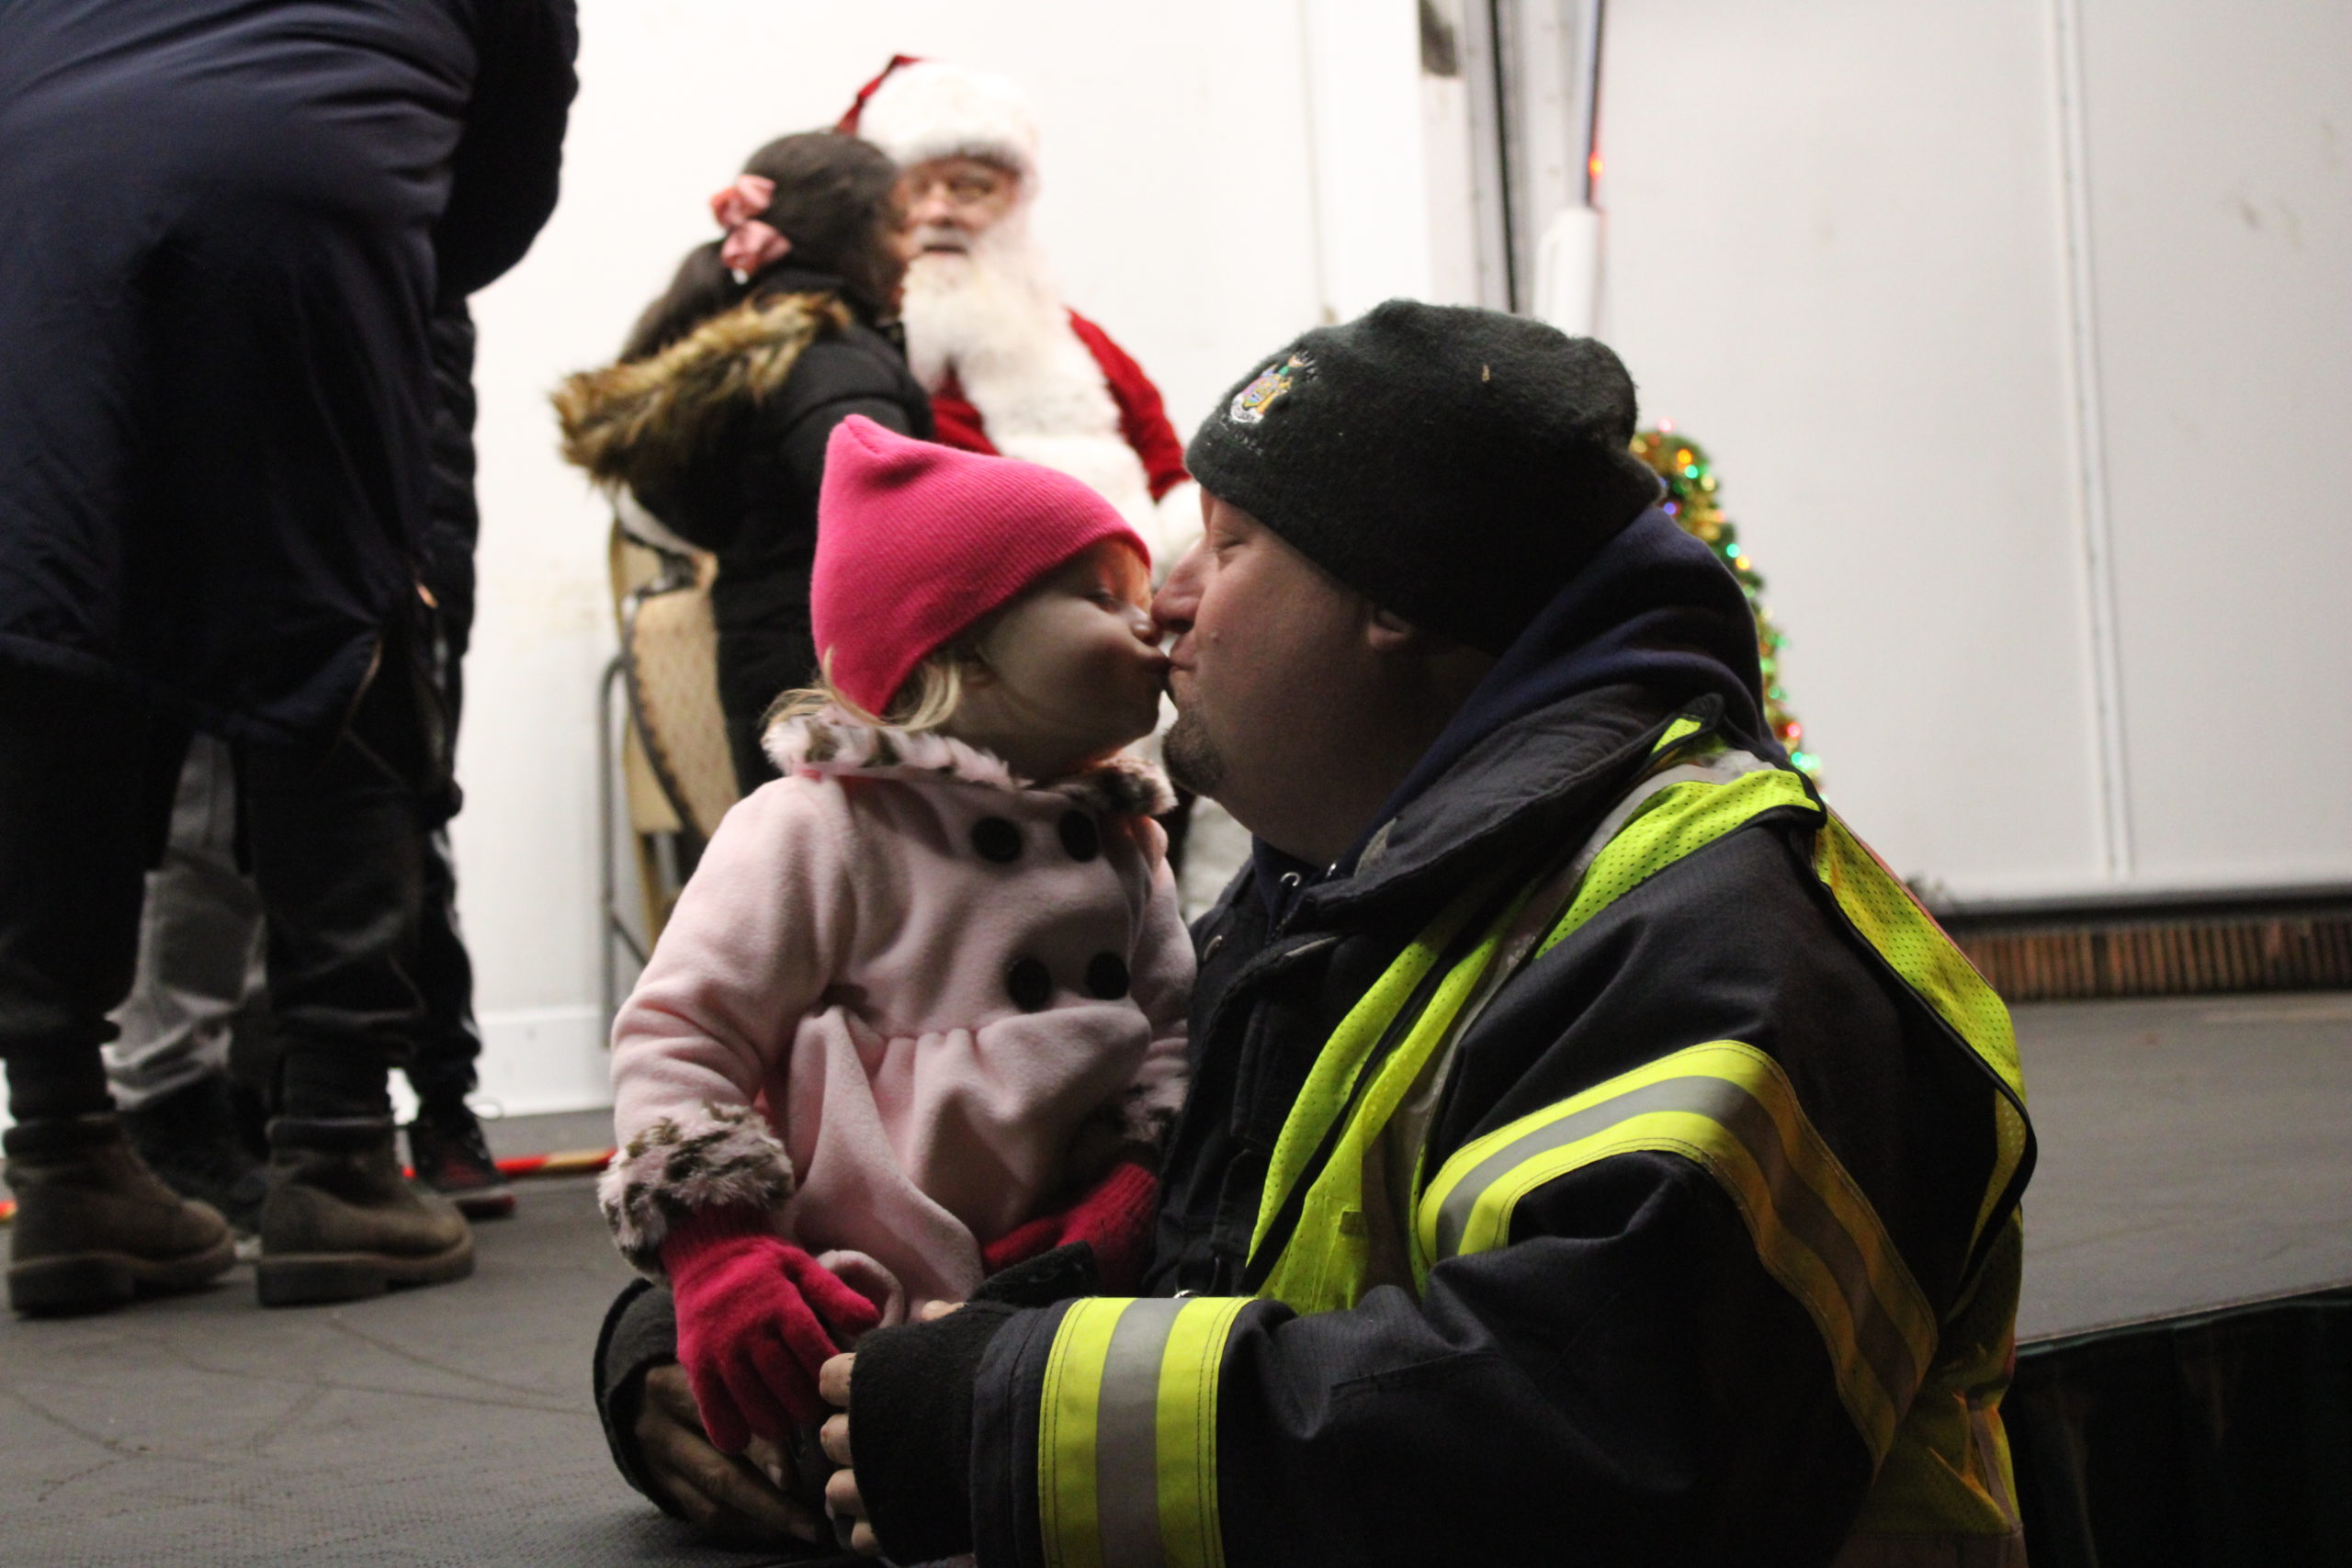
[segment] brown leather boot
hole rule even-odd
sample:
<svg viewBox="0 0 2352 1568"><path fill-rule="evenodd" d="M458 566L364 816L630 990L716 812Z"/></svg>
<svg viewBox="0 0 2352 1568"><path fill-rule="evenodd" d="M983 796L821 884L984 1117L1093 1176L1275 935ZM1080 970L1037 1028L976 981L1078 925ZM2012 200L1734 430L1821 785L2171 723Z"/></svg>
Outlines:
<svg viewBox="0 0 2352 1568"><path fill-rule="evenodd" d="M12 1228L7 1283L11 1306L30 1315L85 1313L120 1306L140 1293L194 1289L227 1271L234 1262L234 1239L220 1213L203 1202L184 1200L157 1179L133 1153L118 1117L108 1113L36 1120L10 1128L0 1141L6 1156L6 1177L19 1204Z"/></svg>
<svg viewBox="0 0 2352 1568"><path fill-rule="evenodd" d="M278 1119L270 1123L272 1156L269 1190L260 1215L261 1253L256 1267L260 1301L265 1307L346 1301L380 1294L390 1287L451 1281L469 1276L473 1266L472 1237L464 1219L445 1198L414 1186L404 1177L395 1153L390 1118Z"/></svg>

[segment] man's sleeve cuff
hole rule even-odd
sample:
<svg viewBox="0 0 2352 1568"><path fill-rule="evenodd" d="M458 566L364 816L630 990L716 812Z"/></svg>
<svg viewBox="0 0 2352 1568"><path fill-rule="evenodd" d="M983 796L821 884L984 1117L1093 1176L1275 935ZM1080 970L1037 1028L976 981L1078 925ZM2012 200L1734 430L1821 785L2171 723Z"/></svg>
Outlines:
<svg viewBox="0 0 2352 1568"><path fill-rule="evenodd" d="M652 1483L633 1433L647 1375L651 1370L676 1360L676 1326L671 1292L641 1279L632 1281L612 1303L602 1325L592 1367L593 1394L612 1457L626 1481L664 1511L683 1517L674 1505Z"/></svg>
<svg viewBox="0 0 2352 1568"><path fill-rule="evenodd" d="M878 1541L891 1559L904 1562L925 1562L972 1550L969 1496L975 1384L989 1346L1019 1310L1001 1303L976 1301L933 1322L876 1330L859 1340L852 1388L851 1431L859 1490Z"/></svg>

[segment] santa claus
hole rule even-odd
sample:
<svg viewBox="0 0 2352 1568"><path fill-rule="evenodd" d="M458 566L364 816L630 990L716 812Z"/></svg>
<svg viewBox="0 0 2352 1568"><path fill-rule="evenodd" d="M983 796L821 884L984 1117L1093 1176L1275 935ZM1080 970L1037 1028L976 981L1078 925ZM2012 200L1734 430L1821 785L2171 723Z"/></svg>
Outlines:
<svg viewBox="0 0 2352 1568"><path fill-rule="evenodd" d="M1152 381L1102 328L1065 305L1028 223L1038 186L1038 131L1029 103L1012 83L945 63L899 56L863 90L838 127L880 146L899 164L918 253L909 272L902 311L910 363L932 399L938 439L951 446L1035 461L1078 478L1112 501L1152 546L1158 565L1199 525L1188 495L1170 503L1165 528L1157 504L1188 481L1180 442Z"/></svg>

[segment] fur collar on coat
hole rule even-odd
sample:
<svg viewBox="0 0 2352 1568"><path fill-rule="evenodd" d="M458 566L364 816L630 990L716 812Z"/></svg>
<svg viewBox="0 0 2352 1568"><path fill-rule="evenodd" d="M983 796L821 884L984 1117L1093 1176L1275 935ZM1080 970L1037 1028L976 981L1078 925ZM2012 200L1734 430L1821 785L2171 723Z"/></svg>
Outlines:
<svg viewBox="0 0 2352 1568"><path fill-rule="evenodd" d="M1156 816L1173 807L1173 794L1157 769L1120 753L1082 773L1041 784L1018 778L1001 758L938 732L913 732L864 721L835 706L775 721L765 731L763 747L782 773L895 778L913 782L945 780L1012 791L1043 789L1100 812L1122 816Z"/></svg>
<svg viewBox="0 0 2352 1568"><path fill-rule="evenodd" d="M551 397L561 423L563 456L605 484L653 489L706 457L743 403L766 399L783 389L802 352L817 338L846 333L854 320L849 306L831 292L798 292L756 297L710 318L655 355L572 375Z"/></svg>

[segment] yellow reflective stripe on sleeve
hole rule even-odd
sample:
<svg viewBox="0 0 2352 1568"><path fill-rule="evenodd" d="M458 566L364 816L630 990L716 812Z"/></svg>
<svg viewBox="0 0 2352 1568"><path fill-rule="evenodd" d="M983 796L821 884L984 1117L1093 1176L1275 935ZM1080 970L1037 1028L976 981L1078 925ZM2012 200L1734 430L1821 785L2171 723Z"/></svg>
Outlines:
<svg viewBox="0 0 2352 1568"><path fill-rule="evenodd" d="M1131 1300L1098 1298L1075 1303L1060 1324L1047 1363L1038 1431L1040 1531L1047 1568L1223 1568L1215 1464L1217 1374L1229 1329L1247 1299Z"/></svg>
<svg viewBox="0 0 2352 1568"><path fill-rule="evenodd" d="M1047 1568L1093 1568L1102 1563L1095 1463L1102 1369L1118 1320L1135 1303L1124 1299L1098 1298L1079 1301L1067 1314L1057 1330L1042 1390L1039 1422L1040 1529Z"/></svg>
<svg viewBox="0 0 2352 1568"><path fill-rule="evenodd" d="M1814 869L1852 926L1913 991L1928 1003L2007 1088L2014 1100L1995 1096L1993 1171L1971 1235L1972 1247L1983 1237L2024 1156L2030 1136L2023 1111L2025 1092L2011 1017L2005 1004L1904 885L1833 812L1815 839Z"/></svg>
<svg viewBox="0 0 2352 1568"><path fill-rule="evenodd" d="M1433 1261L1498 1247L1509 1243L1513 1209L1523 1197L1566 1173L1611 1156L1642 1150L1679 1154L1708 1171L1733 1199L1766 1269L1798 1299L1822 1334L1839 1393L1875 1461L1886 1453L1902 1413L1925 1378L1938 1340L1934 1314L1873 1209L1811 1123L1777 1062L1744 1043L1723 1041L1688 1047L1492 1132L1459 1149L1430 1184L1417 1216L1420 1246Z"/></svg>
<svg viewBox="0 0 2352 1568"><path fill-rule="evenodd" d="M1916 1540L1939 1535L1977 1541L2012 1537L2020 1529L2010 1450L2000 1410L2010 1383L2022 1258L2022 1224L2013 1211L1988 1250L1986 1262L1945 1322L1936 1365L1907 1412L1864 1501L1855 1526L1858 1535Z"/></svg>
<svg viewBox="0 0 2352 1568"><path fill-rule="evenodd" d="M1233 1323L1248 1298L1188 1300L1170 1326L1161 1364L1158 1409L1156 1469L1159 1532L1167 1568L1224 1568L1218 1504L1216 1446L1218 1406L1218 1372Z"/></svg>
<svg viewBox="0 0 2352 1568"><path fill-rule="evenodd" d="M1777 768L1746 773L1726 784L1694 781L1662 789L1593 859L1568 909L1537 952L1538 957L1589 921L1626 892L1673 863L1738 828L1761 812L1787 806L1815 809L1798 775Z"/></svg>

